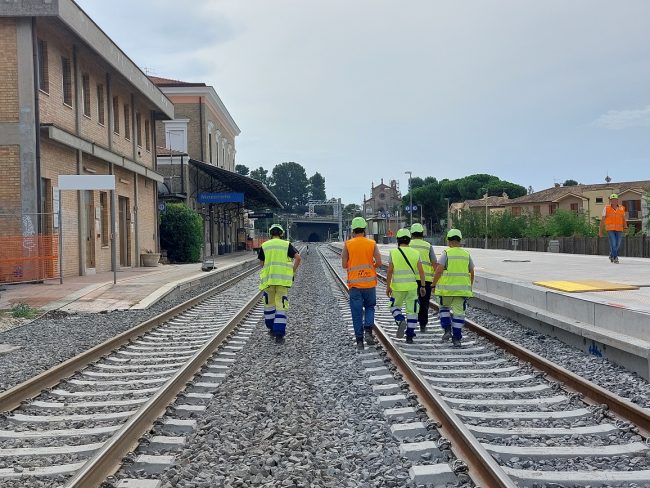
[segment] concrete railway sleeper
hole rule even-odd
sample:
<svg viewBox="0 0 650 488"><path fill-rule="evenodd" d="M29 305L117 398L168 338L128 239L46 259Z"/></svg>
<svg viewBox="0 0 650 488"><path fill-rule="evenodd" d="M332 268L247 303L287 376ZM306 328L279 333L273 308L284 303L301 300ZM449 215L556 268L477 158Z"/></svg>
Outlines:
<svg viewBox="0 0 650 488"><path fill-rule="evenodd" d="M122 460L176 397L175 418L162 423L171 431L182 432L210 395L206 391L217 387L224 376L223 367L246 344L247 337L245 329L239 331L233 340L226 342L243 321L260 319L261 310L252 311L259 303L256 269L252 269L144 323L1 394L0 405L5 413L0 420L0 486L33 487L55 486L82 487L98 486L120 466ZM153 443L179 442L176 438L150 440ZM192 386L179 396L188 383Z"/></svg>
<svg viewBox="0 0 650 488"><path fill-rule="evenodd" d="M441 432L456 431L448 435L453 453L465 462L475 483L482 486L650 487L650 445L647 438L650 416L649 412L581 378L562 367L532 353L476 324L470 324L462 349L449 349L441 342L442 329L430 320L426 332L419 332L413 345L395 337L396 326L386 304L379 300L375 323L379 341L400 372L417 393L418 398L441 424ZM340 260L340 250L332 247L320 247L322 253L339 284L344 283ZM434 478L433 467L414 467L410 472L415 480L424 483ZM395 407L403 405L405 396L396 388L384 400ZM480 463L492 466L503 482L486 479ZM423 428L417 421L399 427L396 432L411 432ZM371 378L379 384L390 380L373 368ZM394 415L413 416L412 407L395 411ZM405 444L405 453L416 451L423 446ZM377 295L382 296L385 286L380 282ZM468 455L467 445L480 446ZM431 408L428 402L440 404Z"/></svg>

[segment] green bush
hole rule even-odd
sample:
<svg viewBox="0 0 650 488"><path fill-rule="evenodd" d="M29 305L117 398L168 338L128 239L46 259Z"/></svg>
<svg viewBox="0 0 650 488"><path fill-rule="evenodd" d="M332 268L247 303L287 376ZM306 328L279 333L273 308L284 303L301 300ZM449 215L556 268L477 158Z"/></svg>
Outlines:
<svg viewBox="0 0 650 488"><path fill-rule="evenodd" d="M202 220L199 214L195 211L183 204L167 204L166 211L161 214L160 233L161 247L167 251L167 256L170 261L180 263L186 263L199 262L201 258L201 248L203 241L203 229Z"/></svg>
<svg viewBox="0 0 650 488"><path fill-rule="evenodd" d="M31 319L37 317L41 312L37 309L32 307L24 303L20 303L13 306L11 310L11 313L14 318L22 318Z"/></svg>

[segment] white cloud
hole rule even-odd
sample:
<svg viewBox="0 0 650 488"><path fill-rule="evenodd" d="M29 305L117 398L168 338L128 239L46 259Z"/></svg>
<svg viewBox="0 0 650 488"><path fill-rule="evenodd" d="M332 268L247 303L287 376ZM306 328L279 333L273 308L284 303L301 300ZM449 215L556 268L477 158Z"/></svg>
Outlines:
<svg viewBox="0 0 650 488"><path fill-rule="evenodd" d="M640 109L622 110L610 110L596 119L593 123L594 126L615 130L619 130L628 128L643 127L650 127L650 104Z"/></svg>

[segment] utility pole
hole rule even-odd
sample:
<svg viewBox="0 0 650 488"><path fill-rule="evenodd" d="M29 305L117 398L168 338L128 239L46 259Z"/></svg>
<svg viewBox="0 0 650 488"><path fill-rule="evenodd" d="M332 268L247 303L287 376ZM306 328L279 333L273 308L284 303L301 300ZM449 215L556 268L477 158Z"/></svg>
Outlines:
<svg viewBox="0 0 650 488"><path fill-rule="evenodd" d="M450 228L450 198L445 198L447 205L447 213L446 217L447 221L446 222L446 229L449 230Z"/></svg>
<svg viewBox="0 0 650 488"><path fill-rule="evenodd" d="M485 197L485 241L484 248L488 250L488 193L486 188Z"/></svg>
<svg viewBox="0 0 650 488"><path fill-rule="evenodd" d="M406 172L404 173L409 175L409 188L410 206L409 210L410 216L410 224L412 227L413 221L413 211L412 190L411 183L412 175L412 171L404 171Z"/></svg>

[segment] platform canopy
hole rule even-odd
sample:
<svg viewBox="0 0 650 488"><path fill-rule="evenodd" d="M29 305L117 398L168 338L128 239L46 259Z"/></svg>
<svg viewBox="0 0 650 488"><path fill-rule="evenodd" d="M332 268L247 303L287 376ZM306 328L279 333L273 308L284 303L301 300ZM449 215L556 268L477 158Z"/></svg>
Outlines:
<svg viewBox="0 0 650 488"><path fill-rule="evenodd" d="M211 180L211 184L209 189L198 189L198 191L238 192L244 194L244 204L247 206L256 206L272 208L282 208L281 204L275 195L261 182L252 178L214 166L198 160L190 159L189 164L198 170L209 176Z"/></svg>

